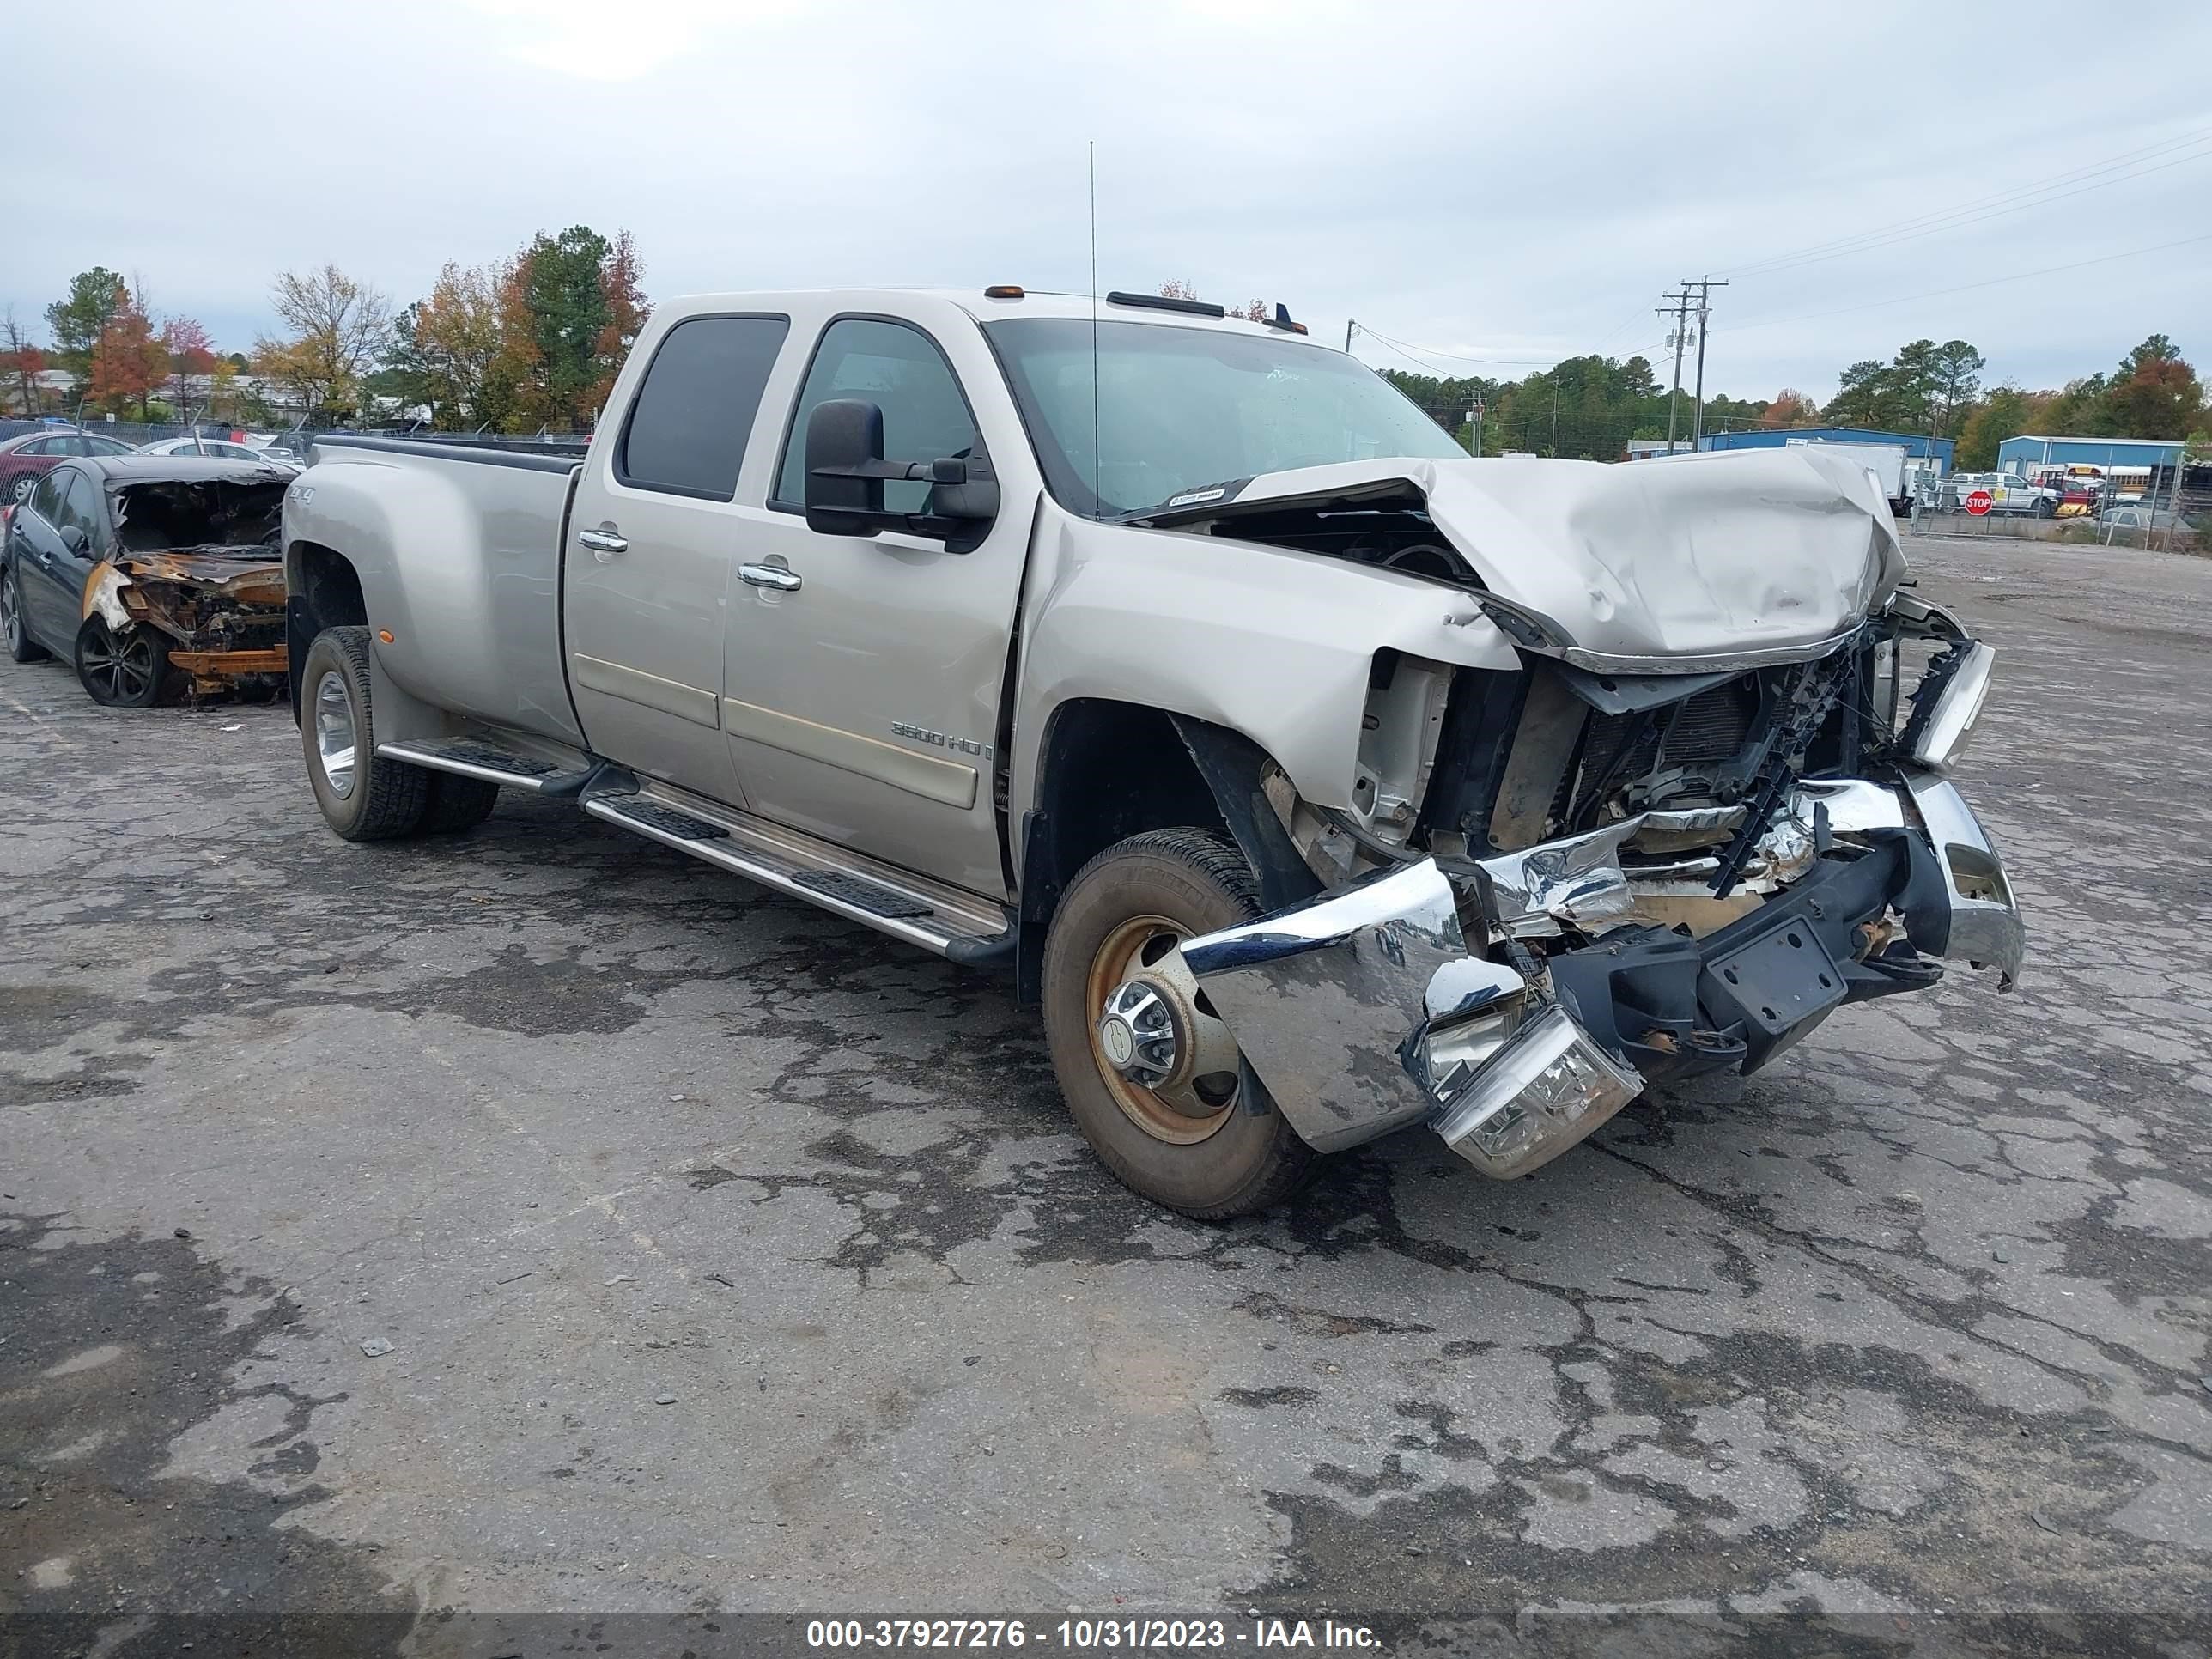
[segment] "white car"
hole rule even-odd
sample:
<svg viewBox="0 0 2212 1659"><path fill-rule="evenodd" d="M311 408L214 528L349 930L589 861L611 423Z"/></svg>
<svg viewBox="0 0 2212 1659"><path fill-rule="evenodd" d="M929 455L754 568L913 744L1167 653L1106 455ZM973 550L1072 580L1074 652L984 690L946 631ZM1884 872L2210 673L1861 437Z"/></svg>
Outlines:
<svg viewBox="0 0 2212 1659"><path fill-rule="evenodd" d="M2015 473L1986 472L1954 474L1944 481L1944 505L1948 510L1964 510L1967 497L1977 490L1985 491L1991 496L1991 513L2053 517L2061 498L2059 490L2038 485Z"/></svg>
<svg viewBox="0 0 2212 1659"><path fill-rule="evenodd" d="M205 439L187 435L142 445L135 453L152 456L201 455L214 459L255 461L300 470L290 458L225 440Z"/></svg>

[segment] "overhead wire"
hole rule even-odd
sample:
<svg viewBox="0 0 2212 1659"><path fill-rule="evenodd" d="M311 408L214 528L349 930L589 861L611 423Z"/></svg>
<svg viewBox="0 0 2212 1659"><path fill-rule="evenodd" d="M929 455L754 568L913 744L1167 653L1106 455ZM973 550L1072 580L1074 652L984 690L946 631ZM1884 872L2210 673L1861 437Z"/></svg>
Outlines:
<svg viewBox="0 0 2212 1659"><path fill-rule="evenodd" d="M1839 257L2028 209L2212 155L2212 148L2159 161L2105 179L2094 177L2180 149L2212 143L2212 128L2204 128L2026 185L1950 204L1940 210L1724 269L1729 277L1763 273Z"/></svg>

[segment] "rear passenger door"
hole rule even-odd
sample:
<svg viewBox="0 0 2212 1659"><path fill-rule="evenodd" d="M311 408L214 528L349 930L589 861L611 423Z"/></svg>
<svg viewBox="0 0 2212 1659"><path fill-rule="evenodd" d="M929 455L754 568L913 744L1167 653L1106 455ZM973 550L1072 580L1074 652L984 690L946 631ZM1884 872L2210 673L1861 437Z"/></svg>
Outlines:
<svg viewBox="0 0 2212 1659"><path fill-rule="evenodd" d="M578 715L592 750L637 771L719 799L743 802L720 716L725 622L738 528L732 501L764 386L789 329L784 315L704 314L680 319L658 341L611 442L595 442L577 488L563 553L564 649Z"/></svg>

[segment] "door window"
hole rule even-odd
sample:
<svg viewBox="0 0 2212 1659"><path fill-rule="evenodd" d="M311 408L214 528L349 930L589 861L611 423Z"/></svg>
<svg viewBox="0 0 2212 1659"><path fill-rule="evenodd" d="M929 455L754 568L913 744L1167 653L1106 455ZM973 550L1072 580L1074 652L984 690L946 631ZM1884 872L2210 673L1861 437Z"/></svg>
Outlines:
<svg viewBox="0 0 2212 1659"><path fill-rule="evenodd" d="M803 385L787 433L774 500L793 507L804 503L804 453L807 422L816 405L832 399L860 398L878 404L883 413L885 460L907 464L969 453L978 445L975 426L955 374L933 342L909 325L869 319L848 318L832 322L825 331ZM931 485L923 481L893 481L884 485L884 509L893 513L922 513Z"/></svg>
<svg viewBox="0 0 2212 1659"><path fill-rule="evenodd" d="M86 446L83 453L94 455L121 455L131 453L131 446L117 440L102 436L88 436L83 441Z"/></svg>
<svg viewBox="0 0 2212 1659"><path fill-rule="evenodd" d="M65 474L58 526L74 526L82 530L87 538L86 556L90 557L96 550L100 538L100 519L96 489L91 478L82 471L71 470Z"/></svg>
<svg viewBox="0 0 2212 1659"><path fill-rule="evenodd" d="M51 526L58 526L59 510L58 502L61 490L62 475L50 471L40 477L27 504L28 509Z"/></svg>
<svg viewBox="0 0 2212 1659"><path fill-rule="evenodd" d="M629 487L723 501L731 500L767 379L787 334L788 319L780 317L709 317L692 318L677 325L661 342L634 398L615 457L615 477Z"/></svg>

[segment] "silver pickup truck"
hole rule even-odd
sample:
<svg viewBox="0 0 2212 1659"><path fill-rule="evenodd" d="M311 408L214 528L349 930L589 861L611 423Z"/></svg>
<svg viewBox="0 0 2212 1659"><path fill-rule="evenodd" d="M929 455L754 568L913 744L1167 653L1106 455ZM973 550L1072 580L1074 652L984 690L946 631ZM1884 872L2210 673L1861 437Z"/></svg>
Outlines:
<svg viewBox="0 0 2212 1659"><path fill-rule="evenodd" d="M2004 867L1947 773L1987 695L1993 652L1910 588L1886 499L1870 473L1808 447L1609 465L1468 456L1384 381L1288 319L1247 323L1198 303L1118 294L1101 300L994 289L744 294L668 303L639 341L588 451L553 453L328 435L289 494L284 521L290 659L309 782L331 829L353 841L463 830L484 817L501 787L529 790L969 967L1000 967L1042 1020L1074 1121L1110 1170L1139 1193L1188 1215L1228 1218L1285 1199L1322 1154L1423 1124L1486 1175L1519 1176L1576 1144L1655 1079L1762 1066L1844 1003L1928 988L1953 958L2014 977L2025 941Z"/></svg>

